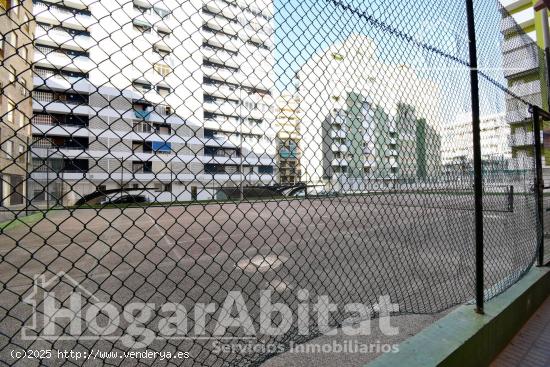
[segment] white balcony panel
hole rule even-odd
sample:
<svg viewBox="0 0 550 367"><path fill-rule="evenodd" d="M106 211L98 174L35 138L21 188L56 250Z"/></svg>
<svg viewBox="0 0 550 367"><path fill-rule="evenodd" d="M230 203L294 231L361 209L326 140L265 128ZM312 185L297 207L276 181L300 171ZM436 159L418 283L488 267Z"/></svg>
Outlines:
<svg viewBox="0 0 550 367"><path fill-rule="evenodd" d="M53 90L62 91L73 90L77 92L87 92L91 91L91 85L88 79L81 78L65 77L66 76L52 75L54 76L45 77L33 76L33 83L35 87L45 86L49 89Z"/></svg>

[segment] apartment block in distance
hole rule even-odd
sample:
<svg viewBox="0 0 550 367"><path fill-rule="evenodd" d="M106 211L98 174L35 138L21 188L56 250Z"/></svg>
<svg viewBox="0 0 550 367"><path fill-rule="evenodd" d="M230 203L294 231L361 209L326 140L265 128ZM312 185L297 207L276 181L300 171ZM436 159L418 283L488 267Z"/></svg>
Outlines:
<svg viewBox="0 0 550 367"><path fill-rule="evenodd" d="M262 119L270 108L270 87L260 83L268 77L253 72L259 66L249 64L260 47L265 55L257 61L270 60L269 38L256 39L260 31L254 21L265 7L233 3L192 1L74 1L62 3L36 0L34 10L37 23L34 77L33 157L36 201L44 200L44 187L48 188L47 199L67 205L76 202L85 195L97 191L122 188L141 192L156 201L184 201L214 198L218 187L239 184L243 179L240 168L246 169L248 183L256 184L262 179L272 183L274 150L269 156L270 140L265 136L269 122ZM270 16L263 14L261 26L268 27ZM231 8L233 18L221 12ZM269 63L260 69L270 72Z"/></svg>
<svg viewBox="0 0 550 367"><path fill-rule="evenodd" d="M30 120L32 113L30 91L32 87L31 66L33 51L32 45L34 28L32 20L32 1L1 0L0 5L0 87L1 91L0 102L0 115L1 119L0 134L0 142L1 146L0 155L0 207L6 208L10 211L22 208L26 205L27 197L27 176L29 167L28 148L30 136Z"/></svg>
<svg viewBox="0 0 550 367"><path fill-rule="evenodd" d="M437 177L441 164L440 140L442 123L440 111L440 90L433 81L421 78L415 71L404 65L387 65L376 58L376 46L373 40L363 35L352 35L342 42L334 44L315 54L303 64L297 75L302 111L300 148L302 155L302 180L312 185L327 186L345 191L360 191L378 187L383 188L400 183L423 183L428 181L430 176ZM430 156L431 168L421 158ZM433 141L428 146L424 141ZM421 94L414 91L423 90Z"/></svg>
<svg viewBox="0 0 550 367"><path fill-rule="evenodd" d="M504 113L481 116L480 121L481 145L482 159L485 161L507 161L511 158L512 152L510 147L516 143L534 144L534 138L532 134L510 135L510 129ZM443 157L443 164L447 165L462 161L469 162L473 162L472 118L470 113L463 113L450 123L445 130L444 138L445 142L442 153Z"/></svg>
<svg viewBox="0 0 550 367"><path fill-rule="evenodd" d="M282 186L295 185L300 182L301 178L300 153L299 146L301 137L300 130L300 124L302 113L300 106L300 99L294 94L284 91L277 99L277 116L275 126L277 133L277 139L278 161L277 165L279 177L279 182Z"/></svg>
<svg viewBox="0 0 550 367"><path fill-rule="evenodd" d="M401 104L397 106L397 114L391 118L381 107L375 105L366 96L353 92L346 97L346 109L335 109L322 125L323 143L323 176L327 182L331 183L332 188L341 191L358 191L393 188L398 184L409 184L425 183L429 176L440 171L441 141L440 135L421 118L417 117L415 110L412 106Z"/></svg>

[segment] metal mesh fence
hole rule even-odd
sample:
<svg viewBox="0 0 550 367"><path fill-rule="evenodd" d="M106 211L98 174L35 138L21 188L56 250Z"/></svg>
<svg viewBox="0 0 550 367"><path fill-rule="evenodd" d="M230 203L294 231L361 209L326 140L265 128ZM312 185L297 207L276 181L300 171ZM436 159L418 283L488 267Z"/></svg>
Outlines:
<svg viewBox="0 0 550 367"><path fill-rule="evenodd" d="M124 361L101 354L94 362L112 365L129 364L231 366L259 365L270 357L349 322L349 312L333 309L320 326L308 301L323 310L326 295L337 305L362 304L376 318L379 296L388 295L402 313L434 313L475 298L474 179L471 95L466 9L463 1L434 1L278 0L88 0L1 1L1 136L0 313L0 360L9 366L17 363L10 351L40 349L118 352L133 350L189 352L190 358L165 360L158 356ZM534 263L541 227L536 205L534 137L530 106L546 107L544 57L531 34L527 34L497 1L474 1L479 59L485 255L485 299L490 299L517 281ZM267 316L284 333L267 333L261 328L263 291L271 304L284 304L295 317ZM215 343L233 341L279 345L277 350L216 351ZM219 323L227 304L236 324ZM85 364L71 358L61 358L59 364ZM32 362L48 365L47 355Z"/></svg>

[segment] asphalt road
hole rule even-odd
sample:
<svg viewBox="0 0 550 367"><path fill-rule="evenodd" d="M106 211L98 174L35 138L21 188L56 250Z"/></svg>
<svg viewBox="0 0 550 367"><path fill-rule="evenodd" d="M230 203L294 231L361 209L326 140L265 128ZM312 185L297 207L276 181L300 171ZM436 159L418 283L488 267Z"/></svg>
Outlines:
<svg viewBox="0 0 550 367"><path fill-rule="evenodd" d="M3 287L0 296L0 360L12 365L9 351L16 347L101 348L106 351L120 347L109 340L51 341L26 341L20 339L20 328L31 320L32 310L20 297L31 293L34 275L65 272L101 300L122 307L136 301L160 304L176 302L185 306L189 313L197 302L222 304L229 290L241 290L253 321L257 321L259 289L273 290L273 302L283 302L295 311L299 302L295 295L299 289L308 289L312 302L320 295L328 295L338 306L354 302L373 305L381 295L389 295L400 308L400 313L435 313L472 299L474 292L474 222L473 203L466 196L442 194L394 194L304 200L121 209L54 210L32 227L22 225L0 233L0 281ZM531 263L535 249L535 204L532 196L516 195L513 212L509 212L503 198L493 197L484 216L485 232L486 288L493 294L512 284ZM212 340L155 340L149 349L190 351L191 356L183 365L246 365L261 363L266 354L212 353ZM285 337L261 339L270 343L306 342L315 335L301 336L293 328ZM346 317L341 311L331 317L331 325L337 325ZM226 337L242 336L241 331L228 329ZM166 365L166 361L154 359L143 362L147 364ZM55 298L64 299L70 290L58 291ZM154 310L151 329L161 316ZM206 329L212 330L215 319L207 319ZM115 360L107 362L116 365L133 363ZM191 315L189 330L195 324Z"/></svg>

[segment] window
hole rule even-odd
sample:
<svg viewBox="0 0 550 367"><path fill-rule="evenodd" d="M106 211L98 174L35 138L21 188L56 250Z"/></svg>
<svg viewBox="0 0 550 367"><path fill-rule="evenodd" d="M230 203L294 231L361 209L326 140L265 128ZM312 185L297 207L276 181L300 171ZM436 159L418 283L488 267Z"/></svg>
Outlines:
<svg viewBox="0 0 550 367"><path fill-rule="evenodd" d="M17 49L18 43L18 38L17 34L13 31L9 33L8 34L10 39L9 43L10 41L11 46L15 49Z"/></svg>
<svg viewBox="0 0 550 367"><path fill-rule="evenodd" d="M30 34L30 22L28 17L26 13L23 17L23 24L28 34L29 32Z"/></svg>
<svg viewBox="0 0 550 367"><path fill-rule="evenodd" d="M12 66L10 66L10 70L9 81L12 83L14 83L16 79L16 73L17 75L16 69Z"/></svg>
<svg viewBox="0 0 550 367"><path fill-rule="evenodd" d="M154 47L154 52L158 54L163 57L165 57L169 55L170 53L169 51L161 48L156 45Z"/></svg>
<svg viewBox="0 0 550 367"><path fill-rule="evenodd" d="M135 10L143 14L152 14L152 9L149 7L140 6L136 4L134 4L133 7Z"/></svg>
<svg viewBox="0 0 550 367"><path fill-rule="evenodd" d="M166 77L171 71L171 67L165 64L156 63L155 65L154 63L154 69L156 72L164 77Z"/></svg>
<svg viewBox="0 0 550 367"><path fill-rule="evenodd" d="M259 173L262 174L273 174L273 166L259 166Z"/></svg>
<svg viewBox="0 0 550 367"><path fill-rule="evenodd" d="M157 90L158 94L164 97L168 96L170 93L170 88L168 87L157 86Z"/></svg>
<svg viewBox="0 0 550 367"><path fill-rule="evenodd" d="M133 161L132 164L132 169L133 173L152 173L152 162L148 161L149 162L137 161Z"/></svg>
<svg viewBox="0 0 550 367"><path fill-rule="evenodd" d="M6 116L7 122L12 123L14 122L14 114L15 106L13 102L8 101L7 106L8 107Z"/></svg>
<svg viewBox="0 0 550 367"><path fill-rule="evenodd" d="M164 17L170 18L170 16L171 12L169 10L158 8L155 7L154 9L155 13L161 17L162 18L166 18Z"/></svg>
<svg viewBox="0 0 550 367"><path fill-rule="evenodd" d="M332 53L332 58L337 61L342 61L344 60L344 56L340 54L336 53Z"/></svg>
<svg viewBox="0 0 550 367"><path fill-rule="evenodd" d="M208 129L204 129L204 138L209 139L213 139L215 135L216 131L214 130Z"/></svg>
<svg viewBox="0 0 550 367"><path fill-rule="evenodd" d="M5 147L7 157L9 158L13 158L13 154L14 144L12 141L8 141L7 143L6 141L6 149Z"/></svg>
<svg viewBox="0 0 550 367"><path fill-rule="evenodd" d="M19 6L20 8L19 0L11 0L11 11L14 16L18 16L19 14Z"/></svg>
<svg viewBox="0 0 550 367"><path fill-rule="evenodd" d="M18 159L20 162L24 162L25 160L24 147L23 145L19 145L18 150Z"/></svg>
<svg viewBox="0 0 550 367"><path fill-rule="evenodd" d="M19 127L23 128L25 125L25 115L23 113L19 113Z"/></svg>
<svg viewBox="0 0 550 367"><path fill-rule="evenodd" d="M135 30L140 33L151 33L151 29L152 27L149 23L145 22L138 21L134 21L133 26L134 30Z"/></svg>
<svg viewBox="0 0 550 367"><path fill-rule="evenodd" d="M158 35L164 39L165 39L169 38L171 33L167 31L159 29L157 29L157 31Z"/></svg>
<svg viewBox="0 0 550 367"><path fill-rule="evenodd" d="M152 89L151 85L149 84L138 82L134 82L133 85L136 90L142 93L146 93Z"/></svg>
<svg viewBox="0 0 550 367"><path fill-rule="evenodd" d="M29 92L27 88L27 84L25 79L22 79L18 82L20 82L20 87L21 93L23 96L27 96Z"/></svg>

